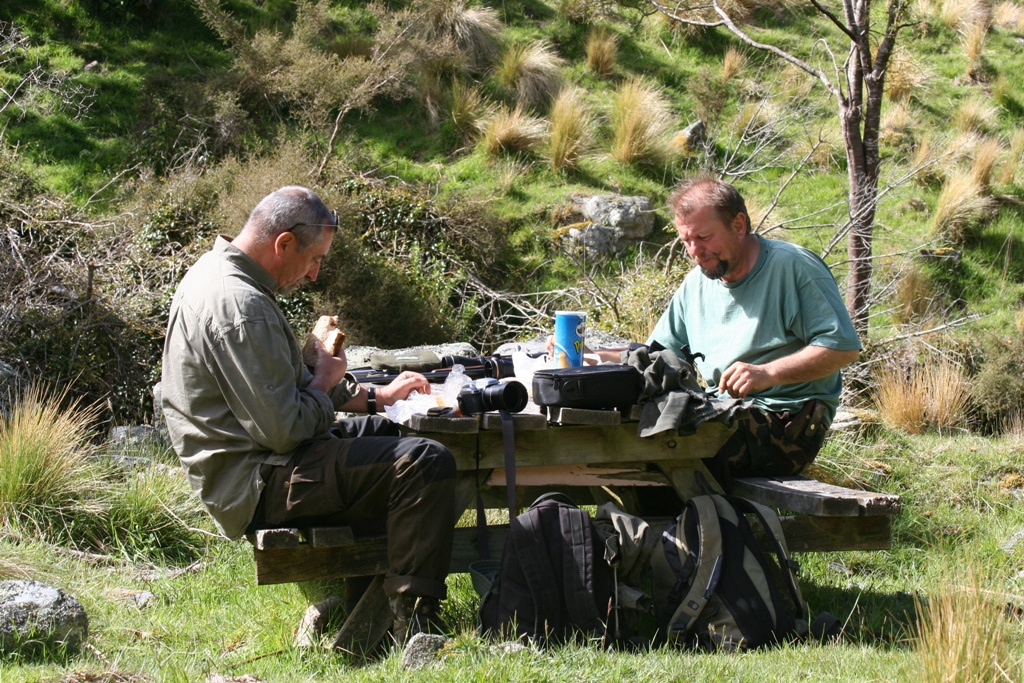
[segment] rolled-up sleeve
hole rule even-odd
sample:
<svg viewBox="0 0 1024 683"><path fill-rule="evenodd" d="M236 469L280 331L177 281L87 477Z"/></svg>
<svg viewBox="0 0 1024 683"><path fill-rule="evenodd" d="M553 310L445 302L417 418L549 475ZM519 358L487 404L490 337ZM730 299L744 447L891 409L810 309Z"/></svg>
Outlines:
<svg viewBox="0 0 1024 683"><path fill-rule="evenodd" d="M325 393L298 387L293 365L277 356L287 352L292 342L290 333L274 315L240 320L228 328L220 330L214 349L221 391L232 413L257 444L279 454L289 453L303 442L327 431L334 420L334 408L331 398Z"/></svg>

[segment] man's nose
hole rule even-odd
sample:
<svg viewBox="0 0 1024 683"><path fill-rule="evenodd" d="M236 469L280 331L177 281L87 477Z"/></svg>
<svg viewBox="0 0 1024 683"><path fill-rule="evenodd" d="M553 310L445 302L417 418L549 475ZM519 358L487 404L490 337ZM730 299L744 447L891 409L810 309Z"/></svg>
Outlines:
<svg viewBox="0 0 1024 683"><path fill-rule="evenodd" d="M315 262L311 267L307 273L307 277L311 282L316 280L319 272L320 264Z"/></svg>

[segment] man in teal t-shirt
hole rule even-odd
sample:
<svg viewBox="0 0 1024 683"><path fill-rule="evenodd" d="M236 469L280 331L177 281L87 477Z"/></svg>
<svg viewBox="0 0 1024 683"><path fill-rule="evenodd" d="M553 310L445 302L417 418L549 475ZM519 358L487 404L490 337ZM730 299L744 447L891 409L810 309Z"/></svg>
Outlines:
<svg viewBox="0 0 1024 683"><path fill-rule="evenodd" d="M819 257L805 248L753 234L744 200L735 187L713 179L684 180L669 199L679 238L698 267L687 275L647 341L684 356L683 347L705 356L695 362L709 386L724 396L751 399L753 408L715 459L735 476L788 474L798 472L815 457L836 411L841 388L840 368L857 359L861 346L830 270Z"/></svg>

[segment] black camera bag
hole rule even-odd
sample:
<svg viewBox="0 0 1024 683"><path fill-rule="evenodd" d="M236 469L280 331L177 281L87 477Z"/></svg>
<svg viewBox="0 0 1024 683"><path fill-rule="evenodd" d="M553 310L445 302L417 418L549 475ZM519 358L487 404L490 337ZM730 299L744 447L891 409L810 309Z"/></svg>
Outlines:
<svg viewBox="0 0 1024 683"><path fill-rule="evenodd" d="M642 373L631 365L599 364L579 367L536 370L533 376L533 400L536 405L588 409L616 409L625 410L637 403L645 384Z"/></svg>

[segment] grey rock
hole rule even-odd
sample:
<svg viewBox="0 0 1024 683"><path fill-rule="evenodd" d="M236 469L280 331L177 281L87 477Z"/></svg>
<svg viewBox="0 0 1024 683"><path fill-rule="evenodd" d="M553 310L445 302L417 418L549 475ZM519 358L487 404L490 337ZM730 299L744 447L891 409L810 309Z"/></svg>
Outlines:
<svg viewBox="0 0 1024 683"><path fill-rule="evenodd" d="M685 128L682 132L686 139L688 147L691 149L704 145L707 141L707 130L703 121L698 120Z"/></svg>
<svg viewBox="0 0 1024 683"><path fill-rule="evenodd" d="M1004 552L1008 554L1012 553L1014 549L1024 538L1024 529L1019 529L1007 540L1000 547Z"/></svg>
<svg viewBox="0 0 1024 683"><path fill-rule="evenodd" d="M345 600L341 596L333 595L322 601L308 607L300 622L293 641L296 647L312 647L317 645L319 639L325 632L331 620L345 604Z"/></svg>
<svg viewBox="0 0 1024 683"><path fill-rule="evenodd" d="M373 354L382 352L393 353L412 353L427 350L432 351L439 356L453 355L468 356L480 356L481 352L469 343L457 342L445 344L416 346L397 349L385 349L369 346L353 346L345 349L346 355L350 368L370 367L370 358Z"/></svg>
<svg viewBox="0 0 1024 683"><path fill-rule="evenodd" d="M418 633L411 638L405 648L402 660L402 666L407 669L418 669L438 661L437 653L445 647L449 639L441 635Z"/></svg>
<svg viewBox="0 0 1024 683"><path fill-rule="evenodd" d="M60 589L38 581L9 580L0 582L0 652L5 653L19 652L30 655L62 650L68 652L76 652L88 636L88 617L81 604L77 599Z"/></svg>
<svg viewBox="0 0 1024 683"><path fill-rule="evenodd" d="M530 648L518 641L508 641L496 644L490 647L491 653L498 656L513 654L530 650Z"/></svg>
<svg viewBox="0 0 1024 683"><path fill-rule="evenodd" d="M206 679L206 683L264 683L264 680L253 674L246 674L239 676L229 676L214 673L209 675Z"/></svg>
<svg viewBox="0 0 1024 683"><path fill-rule="evenodd" d="M581 247L591 254L606 254L617 253L631 244L637 243L650 235L654 226L654 208L650 198L639 196L607 195L574 195L570 198L574 208L589 224L570 228L566 236L567 247Z"/></svg>

